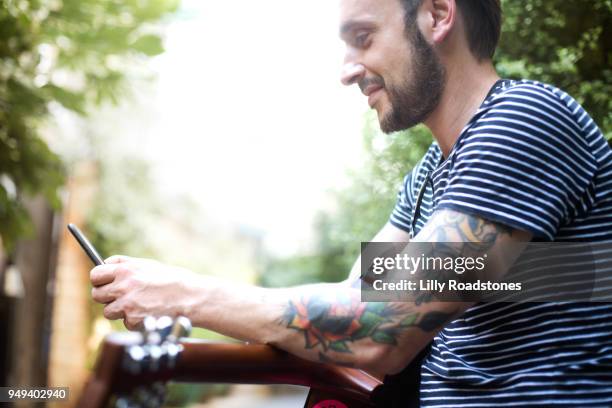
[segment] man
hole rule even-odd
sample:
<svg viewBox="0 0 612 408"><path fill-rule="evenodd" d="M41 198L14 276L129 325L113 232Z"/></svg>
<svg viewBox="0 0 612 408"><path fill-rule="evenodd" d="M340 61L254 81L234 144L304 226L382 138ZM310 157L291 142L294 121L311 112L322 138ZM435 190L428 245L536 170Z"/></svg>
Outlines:
<svg viewBox="0 0 612 408"><path fill-rule="evenodd" d="M377 114L383 131L392 132L423 123L433 132L435 143L405 180L389 222L372 240L387 242L483 242L493 252L532 241L612 240L612 153L596 125L575 101L555 87L529 81L500 80L491 62L500 33L501 12L498 0L342 0L340 34L347 46L342 83L358 85ZM360 276L359 259L345 282L283 289L240 287L148 260L116 256L91 271L92 297L105 305L104 314L109 319L124 319L127 328L136 328L146 315L186 315L197 325L240 339L274 345L307 359L349 365L382 374L398 374L433 340L433 345L422 362L421 406L451 406L489 407L495 404L530 406L610 406L612 402L612 306L606 304L550 303L504 303L478 304L437 301L376 303L362 302L354 283ZM372 326L381 329L363 330L365 312ZM499 276L511 266L499 265Z"/></svg>

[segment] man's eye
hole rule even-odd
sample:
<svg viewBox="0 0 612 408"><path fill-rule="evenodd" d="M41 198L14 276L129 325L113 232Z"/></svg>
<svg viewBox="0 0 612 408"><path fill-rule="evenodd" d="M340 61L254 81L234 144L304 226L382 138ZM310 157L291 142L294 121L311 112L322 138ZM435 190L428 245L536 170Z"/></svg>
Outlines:
<svg viewBox="0 0 612 408"><path fill-rule="evenodd" d="M361 34L360 34L355 37L355 45L359 47L363 47L366 46L369 38L369 33L363 33Z"/></svg>

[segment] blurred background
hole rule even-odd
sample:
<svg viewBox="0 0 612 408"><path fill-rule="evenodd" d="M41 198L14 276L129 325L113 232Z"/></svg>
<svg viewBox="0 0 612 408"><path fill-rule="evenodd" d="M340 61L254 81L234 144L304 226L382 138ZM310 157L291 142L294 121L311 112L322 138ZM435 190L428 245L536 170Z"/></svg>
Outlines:
<svg viewBox="0 0 612 408"><path fill-rule="evenodd" d="M104 320L100 307L90 302L89 261L66 232L65 223L79 224L104 257L119 253L152 258L233 280L269 286L284 286L344 279L363 242L368 240L387 220L404 174L416 163L432 140L424 127L391 135L382 135L359 90L344 88L338 82L344 47L337 37L337 1L117 0L0 0L0 386L67 386L76 398L93 366L102 338L111 331L124 330L121 324ZM539 79L563 88L584 104L608 138L612 138L611 92L612 84L612 3L608 0L502 0L506 19L496 63L502 77ZM275 388L172 384L168 406L300 406L304 391ZM220 339L215 333L196 329L194 337Z"/></svg>

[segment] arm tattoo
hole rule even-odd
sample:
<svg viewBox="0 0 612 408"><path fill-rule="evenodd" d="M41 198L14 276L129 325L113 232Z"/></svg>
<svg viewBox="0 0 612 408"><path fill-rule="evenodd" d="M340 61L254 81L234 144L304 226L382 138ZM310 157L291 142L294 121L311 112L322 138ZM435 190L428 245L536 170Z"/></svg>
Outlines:
<svg viewBox="0 0 612 408"><path fill-rule="evenodd" d="M416 237L418 241L431 243L429 256L442 255L454 257L477 257L484 254L496 245L501 239L513 236L514 230L504 225L492 222L479 217L451 210L442 210L437 212L431 220ZM428 270L425 277L441 282L447 282L451 279L457 279L457 275L452 271L442 269L440 270ZM416 297L415 301L417 305L431 301L440 294L436 290L415 291ZM478 277L478 272L473 272L470 277L475 278ZM488 271L479 272L484 277ZM465 275L461 277L466 280L469 276Z"/></svg>
<svg viewBox="0 0 612 408"><path fill-rule="evenodd" d="M351 365L330 357L329 352L352 353L351 344L360 340L369 340L375 343L397 346L400 335L412 327L429 333L439 330L458 314L458 309L451 312L436 310L421 311L419 306L435 297L429 293L423 293L417 296L413 303L403 302L361 302L359 292L354 284L348 293L331 295L323 294L302 295L302 297L290 300L285 310L281 323L286 327L304 334L305 349L318 349L319 360L323 362L332 362L336 364ZM512 235L512 229L476 217L453 211L444 210L439 212L417 237L420 242L430 242L435 246L453 242L458 244L451 246L452 255L461 256L473 254L476 247L481 251L492 247L502 235ZM448 252L449 247L445 246L443 250Z"/></svg>
<svg viewBox="0 0 612 408"><path fill-rule="evenodd" d="M443 210L436 213L431 222L424 227L422 236L418 236L419 241L435 243L456 242L461 242L468 246L471 243L480 244L484 244L485 248L489 248L493 246L501 236L507 235L512 236L514 231L509 227L474 216L454 211L447 210Z"/></svg>
<svg viewBox="0 0 612 408"><path fill-rule="evenodd" d="M303 333L306 349L319 349L319 359L324 362L333 362L340 365L342 361L334 361L327 353L331 351L342 353L352 353L350 344L359 340L367 339L376 343L396 346L400 335L409 328L416 327L429 333L441 327L454 315L437 311L431 311L424 313L417 312L411 304L370 302L361 302L358 291L351 290L352 294L348 296L335 296L331 299L326 299L319 295L303 296L299 299L290 300L286 308L282 323L288 328Z"/></svg>

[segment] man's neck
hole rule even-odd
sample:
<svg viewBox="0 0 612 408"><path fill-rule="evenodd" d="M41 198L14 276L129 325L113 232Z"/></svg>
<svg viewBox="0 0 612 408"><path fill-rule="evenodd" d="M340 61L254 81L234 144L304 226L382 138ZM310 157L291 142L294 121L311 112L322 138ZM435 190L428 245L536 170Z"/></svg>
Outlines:
<svg viewBox="0 0 612 408"><path fill-rule="evenodd" d="M491 88L499 78L494 68L490 62L477 63L471 59L460 64L451 64L457 68L447 70L446 86L440 102L437 108L427 119L424 123L429 128L440 147L445 158L448 156L462 130L479 108Z"/></svg>

